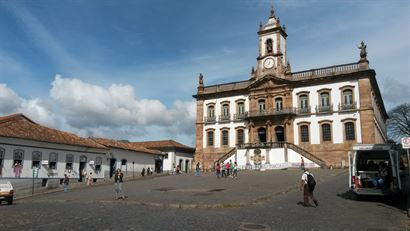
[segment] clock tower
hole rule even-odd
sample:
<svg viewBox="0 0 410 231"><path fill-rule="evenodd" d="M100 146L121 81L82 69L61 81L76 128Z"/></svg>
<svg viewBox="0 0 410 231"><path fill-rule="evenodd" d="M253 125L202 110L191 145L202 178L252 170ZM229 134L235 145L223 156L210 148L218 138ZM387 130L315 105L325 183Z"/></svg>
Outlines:
<svg viewBox="0 0 410 231"><path fill-rule="evenodd" d="M257 58L257 66L256 70L253 70L251 79L255 80L261 78L267 74L271 74L277 77L285 78L285 73L290 67L287 62L286 47L286 39L287 35L285 26L280 26L280 20L275 15L273 7L272 7L268 21L266 24L260 24L258 33L259 45L259 55Z"/></svg>

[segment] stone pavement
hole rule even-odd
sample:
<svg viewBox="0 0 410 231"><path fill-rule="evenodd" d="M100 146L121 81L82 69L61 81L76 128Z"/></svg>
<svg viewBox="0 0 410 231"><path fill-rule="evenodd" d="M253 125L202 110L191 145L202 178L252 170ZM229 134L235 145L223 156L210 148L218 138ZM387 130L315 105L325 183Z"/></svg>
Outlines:
<svg viewBox="0 0 410 231"><path fill-rule="evenodd" d="M241 207L249 205L263 204L274 196L298 189L302 170L292 169L286 170L277 170L261 172L253 171L240 171L237 178L225 178L217 179L215 175L211 173L207 173L197 178L191 174L185 174L173 176L167 176L136 181L124 182L124 190L128 198L120 202L114 200L114 185L103 185L81 189L75 189L67 193L60 192L39 196L34 199L37 201L60 202L74 201L75 202L94 203L98 202L107 203L120 203L146 205L163 207L190 208L202 208ZM331 180L331 178L348 170L344 170L314 169L310 172L315 175L316 179L319 183Z"/></svg>

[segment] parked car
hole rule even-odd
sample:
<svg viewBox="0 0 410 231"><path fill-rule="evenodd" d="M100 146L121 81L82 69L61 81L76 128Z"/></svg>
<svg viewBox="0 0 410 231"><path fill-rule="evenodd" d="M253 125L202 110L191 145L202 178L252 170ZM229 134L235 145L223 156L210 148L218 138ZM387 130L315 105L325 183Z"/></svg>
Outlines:
<svg viewBox="0 0 410 231"><path fill-rule="evenodd" d="M8 204L12 204L13 202L14 190L12 185L10 181L6 180L0 180L0 205L2 201L6 201Z"/></svg>
<svg viewBox="0 0 410 231"><path fill-rule="evenodd" d="M402 189L400 176L398 152L392 145L383 144L377 145L355 144L357 145L353 145L353 150L349 152L349 171L350 175L349 183L349 187L357 197L357 198L365 196L389 196L398 198L397 195Z"/></svg>

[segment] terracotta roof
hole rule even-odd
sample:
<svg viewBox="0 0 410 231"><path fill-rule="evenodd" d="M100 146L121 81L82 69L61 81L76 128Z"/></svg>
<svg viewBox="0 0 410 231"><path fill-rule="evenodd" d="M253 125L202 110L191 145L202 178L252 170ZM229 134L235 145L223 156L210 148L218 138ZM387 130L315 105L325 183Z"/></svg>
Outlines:
<svg viewBox="0 0 410 231"><path fill-rule="evenodd" d="M149 149L138 144L131 142L123 141L119 141L110 139L100 138L91 138L95 141L107 147L109 147L127 150L132 151L141 152L151 154L161 155L162 153L161 151Z"/></svg>
<svg viewBox="0 0 410 231"><path fill-rule="evenodd" d="M52 143L72 145L94 148L107 149L106 147L97 143L90 139L80 137L74 134L46 127L38 124L34 122L27 117L22 114L15 114L11 115L5 116L0 117L0 136L8 137L19 138Z"/></svg>
<svg viewBox="0 0 410 231"><path fill-rule="evenodd" d="M180 143L173 140L161 140L159 141L153 141L137 142L133 142L131 143L137 144L143 146L147 148L153 149L158 148L178 148L189 149L196 150L193 148Z"/></svg>

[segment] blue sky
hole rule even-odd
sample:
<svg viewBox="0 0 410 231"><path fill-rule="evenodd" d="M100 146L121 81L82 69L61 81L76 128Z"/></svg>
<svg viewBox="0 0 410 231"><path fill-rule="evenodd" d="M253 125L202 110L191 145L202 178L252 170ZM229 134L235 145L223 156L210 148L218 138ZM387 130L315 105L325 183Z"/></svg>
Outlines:
<svg viewBox="0 0 410 231"><path fill-rule="evenodd" d="M172 138L191 145L194 143L194 105L191 95L195 94L198 72L204 73L206 85L248 79L251 67L255 65L257 53L257 33L259 22L266 22L272 3L282 23L286 24L288 36L287 45L290 62L294 71L358 61L359 55L358 44L363 40L367 43L370 66L375 69L387 109L409 100L402 95L410 95L410 7L408 1L396 0L385 1L315 0L258 1L254 0L206 1L179 0L115 1L39 1L0 1L0 85L0 113L5 114L19 111L46 125L72 131L82 135L99 135L137 140ZM121 111L111 117L110 109L116 108ZM148 113L144 105L151 107L152 113Z"/></svg>

